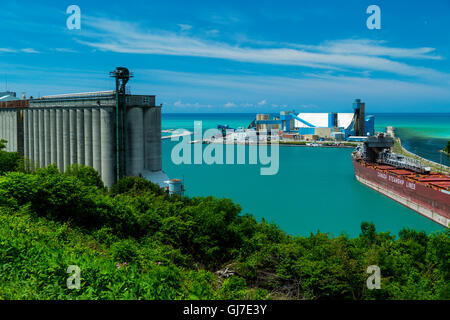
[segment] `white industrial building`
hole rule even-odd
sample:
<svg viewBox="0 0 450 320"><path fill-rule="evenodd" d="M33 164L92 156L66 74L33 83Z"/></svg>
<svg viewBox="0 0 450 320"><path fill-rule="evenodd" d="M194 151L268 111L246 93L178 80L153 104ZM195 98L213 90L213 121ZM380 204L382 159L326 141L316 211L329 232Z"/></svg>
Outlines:
<svg viewBox="0 0 450 320"><path fill-rule="evenodd" d="M329 113L298 113L297 117L302 119L315 127L322 128L329 127ZM351 123L354 117L354 113L336 113L337 119L337 127L343 128L347 128ZM295 128L306 128L310 127L305 123L295 119Z"/></svg>

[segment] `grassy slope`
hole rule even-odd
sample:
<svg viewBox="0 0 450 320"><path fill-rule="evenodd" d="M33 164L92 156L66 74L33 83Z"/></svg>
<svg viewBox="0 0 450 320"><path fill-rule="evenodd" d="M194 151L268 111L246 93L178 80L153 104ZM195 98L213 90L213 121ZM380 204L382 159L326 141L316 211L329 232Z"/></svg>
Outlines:
<svg viewBox="0 0 450 320"><path fill-rule="evenodd" d="M6 210L0 210L0 259L1 263L0 278L0 299L174 299L221 298L220 292L213 293L213 284L218 280L211 272L183 270L167 263L154 265L144 270L132 264L118 268L110 247L91 236L65 225L42 218L34 218L25 213L15 214ZM70 276L66 272L68 265L78 265L81 270L81 290L67 290L66 280Z"/></svg>

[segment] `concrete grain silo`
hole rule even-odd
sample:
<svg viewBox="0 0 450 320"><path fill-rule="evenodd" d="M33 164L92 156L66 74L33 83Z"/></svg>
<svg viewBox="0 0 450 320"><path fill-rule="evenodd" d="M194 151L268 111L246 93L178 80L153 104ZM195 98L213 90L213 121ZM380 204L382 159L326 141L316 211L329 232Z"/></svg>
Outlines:
<svg viewBox="0 0 450 320"><path fill-rule="evenodd" d="M21 137L19 136L24 134L17 132L20 126L18 126L18 122L21 116L20 111L14 108L0 108L0 140L7 140L5 151L11 152L18 151L21 144L23 148L23 142L18 141Z"/></svg>
<svg viewBox="0 0 450 320"><path fill-rule="evenodd" d="M68 165L76 163L92 167L99 172L105 185L110 186L125 176L140 176L149 177L155 175L164 177L161 161L161 106L155 106L155 95L136 95L126 94L125 86L131 75L126 68L118 68L110 74L116 78L116 90L46 96L36 99L32 99L11 108L0 105L0 138L8 140L7 151L18 151L38 167L44 167L50 164L56 164L59 170L64 171Z"/></svg>

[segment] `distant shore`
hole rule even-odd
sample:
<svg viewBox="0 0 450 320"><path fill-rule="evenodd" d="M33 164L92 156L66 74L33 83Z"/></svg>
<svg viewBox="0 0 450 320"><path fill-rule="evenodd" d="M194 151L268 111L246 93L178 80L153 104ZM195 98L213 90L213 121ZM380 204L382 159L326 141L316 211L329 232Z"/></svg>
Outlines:
<svg viewBox="0 0 450 320"><path fill-rule="evenodd" d="M315 142L295 141L279 141L279 144L284 146L305 147L315 147L336 148L354 148L359 144L357 143L345 142L337 144L326 142ZM313 145L313 143L315 143L318 145Z"/></svg>
<svg viewBox="0 0 450 320"><path fill-rule="evenodd" d="M394 141L393 152L394 152L398 154L403 154L412 158L419 160L423 165L431 167L434 171L440 172L442 171L443 173L450 174L450 167L447 166L424 158L419 156L416 154L409 151L404 147L403 146L400 138L395 135L395 128L391 127L388 127L389 135L390 133L393 137L395 142ZM443 150L439 151L443 152Z"/></svg>

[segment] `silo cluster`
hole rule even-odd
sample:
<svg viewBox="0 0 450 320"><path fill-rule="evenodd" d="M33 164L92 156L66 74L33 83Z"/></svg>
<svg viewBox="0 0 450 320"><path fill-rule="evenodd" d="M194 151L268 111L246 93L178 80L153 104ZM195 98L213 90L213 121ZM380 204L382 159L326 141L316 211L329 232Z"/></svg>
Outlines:
<svg viewBox="0 0 450 320"><path fill-rule="evenodd" d="M126 164L128 176L137 176L145 170L150 171L158 171L162 170L161 150L161 108L155 107L151 108L135 107L127 108L127 143Z"/></svg>
<svg viewBox="0 0 450 320"><path fill-rule="evenodd" d="M5 151L11 152L18 151L19 148L18 143L17 124L18 126L18 113L16 109L10 108L2 108L0 111L0 140L5 139L7 142Z"/></svg>
<svg viewBox="0 0 450 320"><path fill-rule="evenodd" d="M76 163L92 167L99 172L105 185L110 186L124 175L131 176L141 175L145 171L161 171L161 106L155 106L155 96L126 95L127 104L123 115L126 119L118 119L115 95L113 91L78 94L51 96L30 100L28 108L6 109L0 109L0 137L8 140L7 151L19 151L18 142L21 142L23 151L20 152L37 167L44 167L55 163L62 172L67 166ZM125 148L121 149L117 148L118 121L126 123L124 128L120 127L124 132L119 133L126 137ZM117 163L125 163L125 169L123 174L118 175Z"/></svg>
<svg viewBox="0 0 450 320"><path fill-rule="evenodd" d="M112 107L97 108L87 107L80 108L64 107L31 107L23 110L24 137L24 156L32 160L35 166L40 167L56 164L61 171L65 170L67 166L76 163L92 167L98 171L106 185L112 185L114 181L114 155L112 138L113 134L113 115L114 111Z"/></svg>

